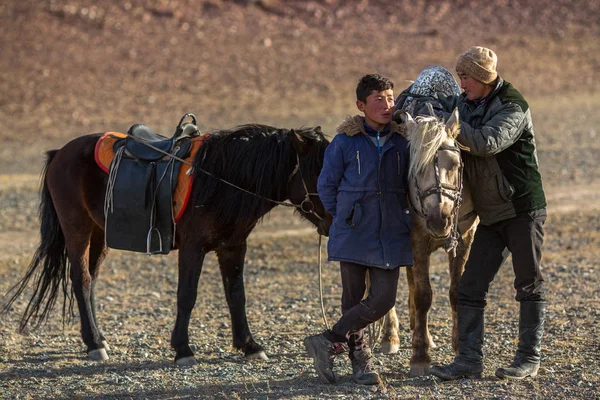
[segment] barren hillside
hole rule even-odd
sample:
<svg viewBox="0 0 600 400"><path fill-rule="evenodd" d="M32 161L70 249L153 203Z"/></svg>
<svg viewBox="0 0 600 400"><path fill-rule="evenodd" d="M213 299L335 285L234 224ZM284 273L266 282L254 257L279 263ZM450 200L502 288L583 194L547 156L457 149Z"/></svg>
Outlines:
<svg viewBox="0 0 600 400"><path fill-rule="evenodd" d="M581 0L441 1L327 0L314 1L252 0L171 0L94 1L90 0L55 1L7 0L0 5L0 137L3 142L0 167L5 172L38 172L40 163L34 160L49 146L57 146L82 133L127 129L132 123L143 122L160 132L170 133L183 112L195 112L205 130L229 127L239 123L260 122L281 125L322 125L330 133L343 115L354 112L353 93L357 79L365 73L378 72L393 78L399 90L425 66L438 63L453 70L457 55L472 44L493 47L500 56L499 72L530 97L598 93L599 44L600 3Z"/></svg>

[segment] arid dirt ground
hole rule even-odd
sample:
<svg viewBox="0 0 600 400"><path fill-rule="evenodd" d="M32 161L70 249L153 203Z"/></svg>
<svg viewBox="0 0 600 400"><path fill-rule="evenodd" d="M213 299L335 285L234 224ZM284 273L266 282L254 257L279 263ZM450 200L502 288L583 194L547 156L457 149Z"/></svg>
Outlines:
<svg viewBox="0 0 600 400"><path fill-rule="evenodd" d="M343 116L354 113L354 90L357 80L366 73L379 72L393 79L399 92L426 66L438 63L452 70L458 53L474 44L491 47L499 54L499 73L521 90L531 105L548 204L543 267L549 291L549 312L539 378L515 383L496 380L494 370L510 362L516 343L517 315L510 264L502 268L491 289L486 320L486 367L483 380L443 383L431 377L409 378L410 335L406 305L407 285L401 281L397 300L401 327L401 352L392 356L377 355L376 362L383 379L382 385L368 389L351 383L349 360L338 359L339 385L322 385L304 352L302 337L324 329L318 300L317 233L285 209L272 212L250 237L245 276L249 322L255 338L268 349L269 361L246 362L231 346L230 322L215 256L207 256L189 334L199 364L192 368L175 367L169 341L175 317L176 253L158 258L113 250L105 262L97 289L99 320L111 346L110 361L98 363L87 360L76 322L63 326L57 309L43 328L17 333L18 322L28 299L27 292L0 322L0 399L271 399L275 398L540 399L600 398L600 200L599 136L600 116L600 4L582 0L431 1L391 2L380 0L345 1L221 0L40 1L10 0L0 3L0 297L23 275L38 243L37 194L43 151L55 148L84 133L127 130L132 123L143 122L168 135L184 112L195 112L203 131L256 121L286 127L321 125L330 136ZM435 294L429 324L439 347L431 352L434 363L451 361L448 284L443 252L434 253L431 279ZM339 315L340 284L336 264L325 262L323 275L325 307L330 322Z"/></svg>

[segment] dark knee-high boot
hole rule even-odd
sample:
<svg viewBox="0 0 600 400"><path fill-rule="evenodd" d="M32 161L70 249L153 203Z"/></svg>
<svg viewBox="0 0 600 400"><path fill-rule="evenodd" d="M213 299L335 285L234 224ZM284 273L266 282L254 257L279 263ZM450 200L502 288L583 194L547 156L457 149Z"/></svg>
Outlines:
<svg viewBox="0 0 600 400"><path fill-rule="evenodd" d="M431 374L432 374L444 380L452 380L460 378L480 378L483 371L483 353L482 349L483 345L484 327L484 308L459 305L457 310L458 312L458 330L459 338L458 349L459 353L451 364L431 367Z"/></svg>
<svg viewBox="0 0 600 400"><path fill-rule="evenodd" d="M525 301L520 303L519 334L519 339L517 352L513 362L508 368L498 368L495 375L500 378L517 379L522 379L528 376L536 377L539 369L541 356L541 343L545 319L546 302L529 302Z"/></svg>

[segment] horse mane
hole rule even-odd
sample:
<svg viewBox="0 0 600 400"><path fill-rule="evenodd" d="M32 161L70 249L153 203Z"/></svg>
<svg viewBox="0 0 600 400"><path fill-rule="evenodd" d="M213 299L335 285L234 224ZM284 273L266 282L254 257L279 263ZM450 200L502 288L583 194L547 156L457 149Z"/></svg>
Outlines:
<svg viewBox="0 0 600 400"><path fill-rule="evenodd" d="M245 228L259 220L276 204L264 198L280 201L285 200L290 176L296 165L296 151L289 136L294 134L287 130L266 125L246 124L227 130L222 130L212 133L197 153L193 162L194 178L194 189L193 206L202 211L212 214L220 225ZM312 146L310 153L306 157L302 170L309 169L317 174L324 155L317 156L318 146ZM321 134L317 133L311 128L301 128L295 131L302 136L321 142L326 142ZM221 181L224 180L257 195L250 194Z"/></svg>
<svg viewBox="0 0 600 400"><path fill-rule="evenodd" d="M410 145L410 153L409 176L413 177L424 171L426 166L430 164L433 160L437 151L447 137L445 126L437 117L431 116L418 116L415 120L416 124L412 126L413 132L409 132L408 137Z"/></svg>

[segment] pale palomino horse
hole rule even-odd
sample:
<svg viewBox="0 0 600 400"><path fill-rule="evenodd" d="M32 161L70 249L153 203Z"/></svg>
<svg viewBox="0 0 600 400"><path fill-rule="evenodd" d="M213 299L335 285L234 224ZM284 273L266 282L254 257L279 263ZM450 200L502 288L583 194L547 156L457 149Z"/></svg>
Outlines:
<svg viewBox="0 0 600 400"><path fill-rule="evenodd" d="M412 332L412 355L410 361L410 376L418 376L428 374L430 365L429 349L435 347L428 329L428 313L432 303L432 292L429 275L430 267L430 255L439 248L444 248L448 253L450 280L449 292L453 326L452 333L452 347L457 352L458 342L457 319L457 306L458 286L470 249L478 220L474 212L469 190L463 181L463 165L459 145L456 138L459 133L458 111L456 109L445 124L435 116L419 116L414 119L407 113L402 114L407 130L406 134L410 144L409 199L412 211L412 229L411 238L415 265L406 269L409 286L409 305L410 325ZM399 350L398 321L395 309L391 309L385 319L382 335L381 352L386 353L395 353Z"/></svg>

